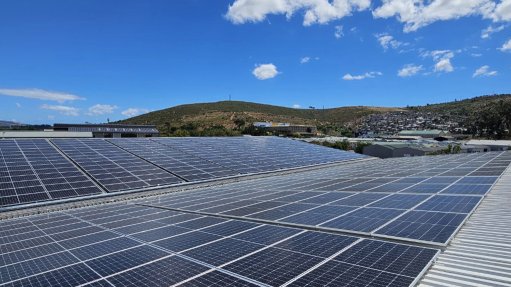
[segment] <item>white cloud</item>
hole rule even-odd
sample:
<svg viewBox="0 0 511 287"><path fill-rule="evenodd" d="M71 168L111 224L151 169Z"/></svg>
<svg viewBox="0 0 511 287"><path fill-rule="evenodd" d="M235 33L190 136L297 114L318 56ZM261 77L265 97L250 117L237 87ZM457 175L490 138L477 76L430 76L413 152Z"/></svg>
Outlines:
<svg viewBox="0 0 511 287"><path fill-rule="evenodd" d="M306 57L302 57L300 60L300 63L303 64L309 63L310 62L314 60L316 60L316 61L320 59L319 57L314 57L304 56Z"/></svg>
<svg viewBox="0 0 511 287"><path fill-rule="evenodd" d="M397 40L392 36L388 34L377 34L375 36L380 44L384 49L385 50L390 49L388 48L396 49L404 45L406 45L406 43L401 42Z"/></svg>
<svg viewBox="0 0 511 287"><path fill-rule="evenodd" d="M342 79L345 80L349 81L356 80L362 80L368 78L375 78L376 76L380 76L383 74L380 72L368 72L361 75L357 75L345 74Z"/></svg>
<svg viewBox="0 0 511 287"><path fill-rule="evenodd" d="M491 35L498 32L502 31L505 27L505 25L501 25L496 27L494 27L491 25L481 31L481 38L485 39L490 38Z"/></svg>
<svg viewBox="0 0 511 287"><path fill-rule="evenodd" d="M17 108L21 108L23 106L19 103L15 103L15 104Z"/></svg>
<svg viewBox="0 0 511 287"><path fill-rule="evenodd" d="M398 71L398 76L401 77L409 77L415 75L424 69L422 65L406 64L408 65L403 66L403 68Z"/></svg>
<svg viewBox="0 0 511 287"><path fill-rule="evenodd" d="M54 101L62 103L66 101L83 100L85 99L76 95L67 93L59 92L48 91L40 89L0 89L0 95L26 98L44 100Z"/></svg>
<svg viewBox="0 0 511 287"><path fill-rule="evenodd" d="M270 79L276 77L279 73L276 66L274 64L270 63L268 64L261 64L256 66L252 72L252 73L257 79L262 80Z"/></svg>
<svg viewBox="0 0 511 287"><path fill-rule="evenodd" d="M53 115L48 115L47 118L49 119L53 119L56 117Z"/></svg>
<svg viewBox="0 0 511 287"><path fill-rule="evenodd" d="M506 42L505 42L501 48L499 48L500 51L505 52L511 51L511 39L510 39Z"/></svg>
<svg viewBox="0 0 511 287"><path fill-rule="evenodd" d="M434 69L435 72L443 72L448 73L454 71L454 68L449 58L444 58L446 59L442 59L435 64L435 68Z"/></svg>
<svg viewBox="0 0 511 287"><path fill-rule="evenodd" d="M300 59L300 63L303 64L307 63L312 59L309 57L304 57Z"/></svg>
<svg viewBox="0 0 511 287"><path fill-rule="evenodd" d="M334 34L335 38L339 39L343 37L344 36L343 27L342 25L337 25L336 27L335 25L335 30Z"/></svg>
<svg viewBox="0 0 511 287"><path fill-rule="evenodd" d="M293 103L292 108L299 109L301 108L301 105L298 104L294 104Z"/></svg>
<svg viewBox="0 0 511 287"><path fill-rule="evenodd" d="M382 0L383 4L372 12L375 18L385 18L396 17L400 22L404 23L404 32L411 32L437 21L443 21L457 19L463 17L475 15L480 15L486 18L494 18L497 16L491 16L497 12L496 5L493 0L403 0ZM502 4L511 0L505 0L498 6L502 6L499 11L505 9ZM508 15L508 12L500 12L498 13Z"/></svg>
<svg viewBox="0 0 511 287"><path fill-rule="evenodd" d="M498 72L496 71L490 71L490 67L487 65L483 65L485 66L482 66L475 71L473 75L474 79L476 77L486 76L487 77L493 76L496 76Z"/></svg>
<svg viewBox="0 0 511 287"><path fill-rule="evenodd" d="M228 10L225 16L230 21L236 24L240 24L250 22L261 22L269 15L285 15L288 19L292 17L295 12L304 11L303 25L308 26L317 23L322 24L351 15L355 11L362 11L369 8L371 0L279 0L235 0L233 4L229 5Z"/></svg>
<svg viewBox="0 0 511 287"><path fill-rule="evenodd" d="M454 52L450 50L434 50L432 51L426 51L421 54L422 57L432 57L434 61L439 61L439 60L447 58L450 59L454 57Z"/></svg>
<svg viewBox="0 0 511 287"><path fill-rule="evenodd" d="M503 0L498 4L497 4L494 10L491 15L491 18L495 21L511 21L511 0Z"/></svg>
<svg viewBox="0 0 511 287"><path fill-rule="evenodd" d="M96 105L89 107L87 114L88 115L94 116L97 115L112 114L118 107L114 105L110 105L96 104Z"/></svg>
<svg viewBox="0 0 511 287"><path fill-rule="evenodd" d="M454 68L451 62L451 60L454 56L454 52L450 50L435 50L433 51L426 51L421 54L422 57L431 57L435 63L434 70L436 72L443 72L448 73L454 71Z"/></svg>
<svg viewBox="0 0 511 287"><path fill-rule="evenodd" d="M79 109L74 107L59 105L49 105L45 104L40 107L42 109L56 111L64 115L71 116L78 116L79 114Z"/></svg>
<svg viewBox="0 0 511 287"><path fill-rule="evenodd" d="M148 113L149 111L148 109L138 108L129 108L125 110L120 113L125 116L132 117L141 114Z"/></svg>

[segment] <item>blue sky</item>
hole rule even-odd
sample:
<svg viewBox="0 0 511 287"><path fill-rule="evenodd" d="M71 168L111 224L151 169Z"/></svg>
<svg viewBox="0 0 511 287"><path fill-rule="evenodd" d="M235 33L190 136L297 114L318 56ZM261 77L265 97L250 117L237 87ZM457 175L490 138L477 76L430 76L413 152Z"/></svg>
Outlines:
<svg viewBox="0 0 511 287"><path fill-rule="evenodd" d="M75 1L53 0L37 1L18 0L0 2L0 119L32 123L75 122L102 122L121 119L148 111L189 103L220 101L228 98L293 107L331 107L357 105L402 106L440 102L489 94L510 92L511 68L511 0L371 0L179 0L167 1L101 0Z"/></svg>

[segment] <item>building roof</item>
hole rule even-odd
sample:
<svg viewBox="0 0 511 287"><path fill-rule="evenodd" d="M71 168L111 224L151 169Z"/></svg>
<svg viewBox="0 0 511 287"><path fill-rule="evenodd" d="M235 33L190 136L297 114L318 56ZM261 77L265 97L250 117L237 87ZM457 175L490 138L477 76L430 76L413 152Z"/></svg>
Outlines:
<svg viewBox="0 0 511 287"><path fill-rule="evenodd" d="M440 135L444 134L444 132L440 130L404 130L397 133L400 135L430 135L428 136L436 135Z"/></svg>
<svg viewBox="0 0 511 287"><path fill-rule="evenodd" d="M385 147L390 149L394 149L407 148L425 151L429 152L430 151L434 151L442 148L438 147L426 146L424 146L412 143L394 142L373 142L372 145L377 145Z"/></svg>
<svg viewBox="0 0 511 287"><path fill-rule="evenodd" d="M83 131L97 132L116 133L143 133L158 134L159 132L155 125L140 125L118 124L72 124L54 123L54 130Z"/></svg>
<svg viewBox="0 0 511 287"><path fill-rule="evenodd" d="M465 144L472 145L476 145L495 146L511 146L511 140L470 140Z"/></svg>
<svg viewBox="0 0 511 287"><path fill-rule="evenodd" d="M461 229L452 242L438 258L436 262L426 274L419 286L425 287L434 286L511 286L511 280L511 210L509 206L511 202L511 169L507 169L473 214Z"/></svg>
<svg viewBox="0 0 511 287"><path fill-rule="evenodd" d="M0 131L0 138L89 138L93 137L92 132L88 131Z"/></svg>

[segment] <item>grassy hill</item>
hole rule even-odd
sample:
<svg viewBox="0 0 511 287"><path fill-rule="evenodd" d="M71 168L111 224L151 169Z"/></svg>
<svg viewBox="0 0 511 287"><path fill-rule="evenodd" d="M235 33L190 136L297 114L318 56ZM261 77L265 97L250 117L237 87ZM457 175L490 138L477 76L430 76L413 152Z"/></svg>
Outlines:
<svg viewBox="0 0 511 287"><path fill-rule="evenodd" d="M316 125L321 131L336 134L346 131L347 127L353 127L365 117L371 114L399 111L415 111L428 112L446 115L471 115L487 105L502 100L511 102L511 95L495 95L491 96L483 96L464 100L421 106L394 108L360 106L344 107L325 109L298 109L240 101L224 101L209 103L202 103L182 105L152 112L124 120L118 123L137 124L155 124L164 135L234 135L242 133L253 122L262 121L285 122L295 124L307 124Z"/></svg>
<svg viewBox="0 0 511 287"><path fill-rule="evenodd" d="M331 109L297 109L256 103L237 101L222 101L211 103L202 103L182 105L148 113L121 121L119 123L140 124L156 124L160 131L166 134L169 133L174 134L178 131L183 130L201 132L213 129L224 129L235 132L240 131L252 123L258 121L286 122L294 124L311 124L323 127L341 127L345 124L356 120L369 114L400 110L395 108L368 107L362 106L333 108Z"/></svg>
<svg viewBox="0 0 511 287"><path fill-rule="evenodd" d="M430 104L423 106L418 106L408 107L408 109L413 110L417 110L421 111L441 113L462 114L470 114L476 112L480 109L488 105L496 103L500 101L511 101L511 94L501 94L499 95L488 95L471 98L462 100L443 103Z"/></svg>

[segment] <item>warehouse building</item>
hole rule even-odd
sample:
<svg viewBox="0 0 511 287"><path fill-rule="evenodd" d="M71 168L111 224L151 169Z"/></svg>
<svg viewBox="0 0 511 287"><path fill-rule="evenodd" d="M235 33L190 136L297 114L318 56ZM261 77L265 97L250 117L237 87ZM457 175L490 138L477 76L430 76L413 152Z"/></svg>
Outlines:
<svg viewBox="0 0 511 287"><path fill-rule="evenodd" d="M439 130L404 130L400 132L399 131L398 136L403 137L419 137L427 139L433 139L441 141L446 140L451 138L450 133Z"/></svg>
<svg viewBox="0 0 511 287"><path fill-rule="evenodd" d="M364 155L372 156L380 158L406 157L423 156L434 152L443 149L439 147L427 147L414 144L407 143L393 142L375 142L368 146L364 147L363 152Z"/></svg>
<svg viewBox="0 0 511 287"><path fill-rule="evenodd" d="M91 132L94 138L122 138L129 137L127 138L140 137L159 137L159 132L155 125L138 125L116 124L71 124L55 123L54 126L54 131L82 132Z"/></svg>

